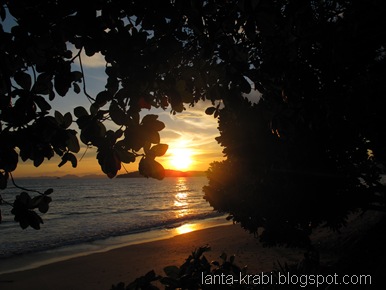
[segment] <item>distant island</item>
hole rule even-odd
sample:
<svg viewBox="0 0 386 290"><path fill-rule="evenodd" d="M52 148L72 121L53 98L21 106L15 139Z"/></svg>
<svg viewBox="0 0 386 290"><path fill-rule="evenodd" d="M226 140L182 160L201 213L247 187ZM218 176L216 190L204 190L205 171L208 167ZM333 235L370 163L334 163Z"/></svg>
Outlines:
<svg viewBox="0 0 386 290"><path fill-rule="evenodd" d="M67 175L59 176L48 176L44 175L40 176L29 176L19 177L22 179L81 179L79 178L86 179L97 179L106 178L106 176L104 175L92 174L84 175L80 176L72 174L65 174Z"/></svg>
<svg viewBox="0 0 386 290"><path fill-rule="evenodd" d="M206 176L205 171L182 171L167 169L165 169L165 177L199 177ZM138 172L140 171L135 171L129 173L117 175L116 178L133 178L144 177Z"/></svg>
<svg viewBox="0 0 386 290"><path fill-rule="evenodd" d="M20 177L23 179L96 179L107 178L106 175L92 174L91 174L80 176L72 174L66 174L68 175L58 176L34 176ZM201 177L206 176L206 175L205 171L182 171L167 169L165 169L165 177ZM117 175L116 178L139 178L144 177L138 172L140 171L133 171L135 172L131 172L124 174Z"/></svg>

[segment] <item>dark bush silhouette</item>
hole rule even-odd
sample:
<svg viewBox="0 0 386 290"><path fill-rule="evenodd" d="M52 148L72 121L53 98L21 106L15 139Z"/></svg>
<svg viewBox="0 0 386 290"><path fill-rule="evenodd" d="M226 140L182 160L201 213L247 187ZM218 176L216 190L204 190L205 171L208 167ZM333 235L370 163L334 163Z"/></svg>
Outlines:
<svg viewBox="0 0 386 290"><path fill-rule="evenodd" d="M260 239L268 243L306 244L311 230L318 225L326 225L336 230L344 225L348 214L357 210L384 209L384 187L379 183L380 165L385 163L385 135L381 130L385 115L381 112L385 106L384 94L385 90L385 34L381 28L384 21L380 13L385 10L385 4L378 1L347 3L340 1L326 1L322 3L311 1L290 1L285 4L269 4L265 0L258 4L267 8L247 13L247 22L259 31L253 42L258 57L250 63L254 73L248 76L262 94L259 104L252 104L234 94L231 98L224 98L224 108L219 111L220 144L224 146L226 161L213 163L208 174L210 182L204 189L206 198L215 209L229 213L229 217L253 233L257 233L258 228L265 229Z"/></svg>

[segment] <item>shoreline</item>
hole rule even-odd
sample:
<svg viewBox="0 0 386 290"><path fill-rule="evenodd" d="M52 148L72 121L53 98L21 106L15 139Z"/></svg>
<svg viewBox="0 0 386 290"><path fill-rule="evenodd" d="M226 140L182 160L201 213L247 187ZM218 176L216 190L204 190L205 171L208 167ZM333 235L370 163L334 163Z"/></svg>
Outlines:
<svg viewBox="0 0 386 290"><path fill-rule="evenodd" d="M189 255L197 248L208 245L212 250L204 254L208 261L219 261L221 253L226 253L228 257L235 254L235 264L241 267L247 266L248 273L255 274L272 271L279 261L280 265L298 263L304 258L305 249L280 247L265 248L256 239L237 224L212 227L193 231L164 239L128 245L106 251L77 257L27 270L0 275L0 289L5 290L23 290L28 289L35 290L82 290L109 289L120 282L127 284L153 270L159 275L164 275L163 268L170 265L181 266ZM350 249L354 249L358 241L367 237L369 233L385 214L379 213L369 213L362 216L353 214L347 227L342 229L340 234L334 233L322 228L315 231L311 238L315 246L319 248L321 265L329 266L333 265L348 253ZM349 266L358 265L350 261ZM371 234L370 241L374 239Z"/></svg>
<svg viewBox="0 0 386 290"><path fill-rule="evenodd" d="M27 289L52 290L73 290L110 289L112 284L116 285L120 282L129 283L153 269L158 275L164 275L163 268L172 265L179 266L183 264L185 260L195 249L207 245L211 247L211 251L205 253L205 257L210 261L219 260L222 253L229 255L235 255L235 263L240 266L248 265L248 271L252 273L258 273L271 270L275 262L286 263L295 263L300 261L303 257L304 250L297 249L271 248L263 248L253 236L248 233L238 225L232 224L212 227L178 235L170 238L121 247L107 251L74 258L38 267L33 269L0 275L0 289L5 290L22 290Z"/></svg>
<svg viewBox="0 0 386 290"><path fill-rule="evenodd" d="M65 246L32 253L22 254L3 259L0 264L0 275L28 270L78 257L91 255L97 253L107 252L111 250L128 246L172 238L179 235L194 231L220 226L233 224L221 216L199 220L192 220L175 227L154 229L152 230L129 234L120 236L110 237L106 239L97 240L86 243Z"/></svg>

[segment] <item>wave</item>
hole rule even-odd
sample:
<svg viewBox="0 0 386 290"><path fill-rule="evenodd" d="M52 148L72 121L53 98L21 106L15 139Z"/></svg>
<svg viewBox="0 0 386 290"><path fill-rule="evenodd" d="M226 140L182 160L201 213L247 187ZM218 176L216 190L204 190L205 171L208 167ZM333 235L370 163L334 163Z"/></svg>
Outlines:
<svg viewBox="0 0 386 290"><path fill-rule="evenodd" d="M192 215L180 218L173 218L162 221L156 221L126 228L119 228L108 230L110 231L97 232L91 235L88 233L82 236L72 236L70 235L65 237L51 238L47 238L44 242L38 241L32 241L28 243L28 247L14 245L11 250L0 249L0 259L23 255L31 253L42 252L59 248L64 247L93 242L100 240L104 240L108 238L130 235L163 229L171 229L176 228L188 222L208 219L221 216L223 214L216 212L211 212L209 213L204 213Z"/></svg>
<svg viewBox="0 0 386 290"><path fill-rule="evenodd" d="M39 232L28 228L26 231L21 231L19 225L13 221L14 217L8 210L3 212L4 222L1 226L0 245L0 258L52 249L106 239L112 237L122 236L151 231L174 228L194 220L202 220L222 215L215 212L202 198L201 188L206 182L205 178L199 179L186 179L183 184L173 179L167 179L163 183L153 182L142 182L137 184L134 180L126 180L122 182L107 182L95 179L91 185L89 181L79 180L75 181L61 180L50 186L56 188L52 196L54 200L48 213L41 216L45 223ZM177 193L186 193L187 197L182 199L179 207L175 205ZM184 216L179 216L179 213L184 213ZM46 184L40 184L43 188Z"/></svg>

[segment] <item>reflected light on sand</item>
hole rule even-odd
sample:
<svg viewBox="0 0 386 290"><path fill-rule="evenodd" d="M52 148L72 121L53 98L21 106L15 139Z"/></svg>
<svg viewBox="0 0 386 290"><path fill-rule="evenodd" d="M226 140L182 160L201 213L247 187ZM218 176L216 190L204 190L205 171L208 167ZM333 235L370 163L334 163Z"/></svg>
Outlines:
<svg viewBox="0 0 386 290"><path fill-rule="evenodd" d="M197 230L197 226L194 224L185 224L175 229L177 234L183 234L191 232Z"/></svg>

